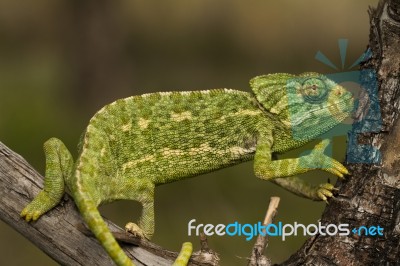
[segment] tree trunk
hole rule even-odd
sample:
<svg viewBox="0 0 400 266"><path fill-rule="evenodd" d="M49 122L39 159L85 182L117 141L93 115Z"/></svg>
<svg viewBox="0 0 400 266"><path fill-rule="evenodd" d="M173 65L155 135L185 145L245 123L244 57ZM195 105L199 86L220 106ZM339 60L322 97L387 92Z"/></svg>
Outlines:
<svg viewBox="0 0 400 266"><path fill-rule="evenodd" d="M302 247L285 262L280 265L400 265L400 141L400 30L400 0L389 0L380 2L376 9L370 9L370 22L371 26L369 47L373 56L363 63L361 69L361 85L365 88L378 87L378 99L380 105L381 123L376 124L380 114L369 105L369 111L373 113L372 117L361 122L355 122L348 139L354 139L359 146L355 146L350 142L346 158L362 163L349 163L348 168L352 175L346 180L338 183L340 189L337 198L330 201L321 219L321 224L349 224L350 236L329 236L317 235L306 241ZM362 231L360 235L350 231L361 226L379 226L383 228L383 235L367 235ZM360 101L360 109L367 102L371 103L372 94L364 94ZM368 116L365 112L358 111L360 118ZM366 145L372 145L375 149L365 150ZM379 233L370 231L370 234ZM376 72L377 82L374 76ZM374 128L370 127L375 124Z"/></svg>

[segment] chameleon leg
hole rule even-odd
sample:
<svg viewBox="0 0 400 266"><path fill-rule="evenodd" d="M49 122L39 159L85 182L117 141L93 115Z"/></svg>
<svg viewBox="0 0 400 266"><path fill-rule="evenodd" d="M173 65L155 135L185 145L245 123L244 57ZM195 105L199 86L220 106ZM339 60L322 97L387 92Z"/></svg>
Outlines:
<svg viewBox="0 0 400 266"><path fill-rule="evenodd" d="M326 155L322 154L329 143L328 139L317 144L310 154L299 158L295 158L278 160L271 161L271 149L272 143L268 141L257 146L254 162L254 167L255 173L259 178L267 180L273 179L275 178L291 176L307 172L311 170L320 169L336 175L340 178L344 178L344 174L348 174L347 169L342 164Z"/></svg>
<svg viewBox="0 0 400 266"><path fill-rule="evenodd" d="M322 200L327 201L327 197L332 197L335 189L333 185L327 183L314 187L294 176L315 169L320 169L336 175L340 178L344 178L344 174L348 174L347 169L341 164L335 160L327 156L323 153L330 141L325 140L316 145L310 154L299 158L295 158L278 160L271 160L271 149L272 141L267 138L257 147L254 164L254 168L256 176L265 180L271 180L292 192L299 195L316 200Z"/></svg>
<svg viewBox="0 0 400 266"><path fill-rule="evenodd" d="M151 202L147 202L143 203L143 207L142 214L139 220L139 227L143 230L145 237L149 238L149 240L152 236L154 232L154 203L152 200Z"/></svg>
<svg viewBox="0 0 400 266"><path fill-rule="evenodd" d="M152 236L154 232L154 204L152 203L147 203L142 206L144 207L143 208L142 215L139 220L139 225L136 224L132 222L130 222L125 225L125 229L126 231L131 233L137 237L150 239Z"/></svg>
<svg viewBox="0 0 400 266"><path fill-rule="evenodd" d="M143 205L142 214L137 225L131 222L125 225L125 230L139 237L150 239L154 232L154 187L153 183L147 182L143 182L143 180L138 180L135 184L135 189L130 190L128 189L130 195L126 197L130 199L139 201Z"/></svg>
<svg viewBox="0 0 400 266"><path fill-rule="evenodd" d="M46 158L46 170L43 190L35 197L33 201L24 208L21 213L21 217L24 217L26 221L36 220L43 214L58 204L64 193L64 179L70 177L73 166L73 159L70 153L60 139L52 138L44 143L44 150Z"/></svg>
<svg viewBox="0 0 400 266"><path fill-rule="evenodd" d="M126 198L133 200L137 200L141 202L143 207L142 214L139 220L139 225L132 222L126 224L125 230L139 237L146 238L150 239L154 232L154 187L153 183L147 182L143 182L142 180L138 180L132 183L136 184L132 187L125 187L124 193ZM172 266L186 266L192 254L193 248L192 243L188 242L184 242L182 246L181 250L178 256Z"/></svg>

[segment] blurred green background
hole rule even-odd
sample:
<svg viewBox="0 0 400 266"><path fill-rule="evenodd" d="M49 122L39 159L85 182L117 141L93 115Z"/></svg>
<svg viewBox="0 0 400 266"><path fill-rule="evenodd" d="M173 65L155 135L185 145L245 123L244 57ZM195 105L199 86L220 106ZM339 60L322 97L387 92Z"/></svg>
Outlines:
<svg viewBox="0 0 400 266"><path fill-rule="evenodd" d="M0 0L0 140L27 159L39 172L44 173L43 142L53 136L62 139L75 157L78 139L91 116L104 105L120 98L154 91L191 90L226 87L249 91L248 80L255 75L276 72L298 73L308 71L327 73L338 72L313 59L319 49L340 67L340 60L337 39L344 38L349 40L346 66L350 65L365 51L369 31L368 6L375 6L378 0L350 1L345 0L331 1L307 0L303 1L219 0L186 1L88 0L55 1L47 0L25 1L19 0ZM251 162L213 173L156 188L156 231L153 241L169 249L178 250L183 241L192 241L198 250L198 238L187 234L187 223L194 218L199 223L254 223L263 219L270 196L281 196L281 202L276 220L288 223L317 223L325 204L299 198L268 182L259 180L254 176ZM0 265L55 265L56 263L5 224L0 221ZM221 265L245 265L254 241L247 241L242 237L221 237L213 236L208 238L210 247L221 254ZM138 203L124 201L102 207L102 213L122 226L127 222L136 219L141 212ZM269 240L268 255L275 263L283 261L304 242L305 237L299 236L282 241L276 237ZM337 138L333 154L341 160L344 156L344 138ZM331 176L318 172L305 178L313 181L325 182ZM289 154L295 157L301 150Z"/></svg>

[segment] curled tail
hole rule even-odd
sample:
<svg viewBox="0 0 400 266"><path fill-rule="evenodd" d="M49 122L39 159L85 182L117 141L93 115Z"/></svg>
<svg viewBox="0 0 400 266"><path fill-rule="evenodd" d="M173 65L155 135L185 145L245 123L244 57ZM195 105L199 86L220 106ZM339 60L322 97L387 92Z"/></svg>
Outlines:
<svg viewBox="0 0 400 266"><path fill-rule="evenodd" d="M119 266L134 266L134 264L128 256L124 252L119 245L111 233L107 225L101 216L94 201L86 194L80 192L76 193L75 201L85 221L90 229L101 244L115 263Z"/></svg>

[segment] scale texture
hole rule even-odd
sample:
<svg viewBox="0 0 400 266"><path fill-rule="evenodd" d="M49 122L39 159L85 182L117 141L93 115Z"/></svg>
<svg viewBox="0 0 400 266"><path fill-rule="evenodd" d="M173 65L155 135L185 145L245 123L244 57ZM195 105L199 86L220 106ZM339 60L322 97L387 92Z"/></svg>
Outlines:
<svg viewBox="0 0 400 266"><path fill-rule="evenodd" d="M323 153L330 141L324 139L306 156L291 159L273 160L271 154L284 152L298 147L316 138L344 120L353 111L353 99L350 92L322 75L315 73L305 73L297 76L288 74L270 74L253 78L250 82L253 93L227 89L219 89L200 91L151 93L118 100L102 108L91 119L79 143L79 155L75 163L65 144L53 137L45 143L46 169L44 190L20 213L27 221L35 220L59 203L66 188L71 193L85 221L117 265L132 265L132 261L123 252L103 221L97 208L101 204L121 199L135 200L142 204L143 212L138 224L129 223L126 229L140 237L150 238L154 231L154 190L155 186L188 178L254 159L254 173L259 178L272 181L300 196L324 201L333 196L334 186L327 183L313 187L294 175L320 168L341 178L348 172L343 165ZM189 244L185 244L177 265L186 265Z"/></svg>

